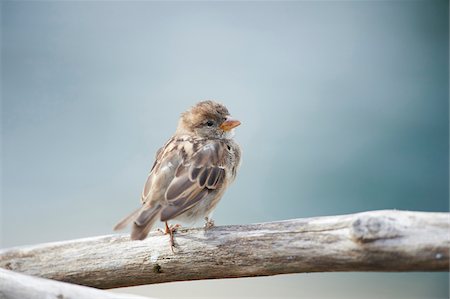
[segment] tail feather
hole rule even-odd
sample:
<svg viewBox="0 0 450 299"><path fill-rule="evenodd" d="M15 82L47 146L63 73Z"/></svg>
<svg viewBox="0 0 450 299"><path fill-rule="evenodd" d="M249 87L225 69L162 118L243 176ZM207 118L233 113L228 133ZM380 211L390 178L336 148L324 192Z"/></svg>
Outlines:
<svg viewBox="0 0 450 299"><path fill-rule="evenodd" d="M137 215L138 215L142 208L139 208L124 218L118 223L117 223L113 229L115 231L124 229L132 220L136 219Z"/></svg>
<svg viewBox="0 0 450 299"><path fill-rule="evenodd" d="M139 214L133 224L131 236L131 240L142 240L146 238L149 232L160 214L161 207L159 204L158 206L149 208L150 207L143 207L139 212Z"/></svg>

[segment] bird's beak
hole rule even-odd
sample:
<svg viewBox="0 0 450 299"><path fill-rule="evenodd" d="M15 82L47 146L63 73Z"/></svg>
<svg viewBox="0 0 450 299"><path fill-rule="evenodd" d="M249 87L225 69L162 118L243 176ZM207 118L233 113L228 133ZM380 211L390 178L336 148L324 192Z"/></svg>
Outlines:
<svg viewBox="0 0 450 299"><path fill-rule="evenodd" d="M224 131L229 131L234 128L240 125L241 123L240 121L233 118L229 116L228 116L226 120L220 125L220 129L221 129Z"/></svg>

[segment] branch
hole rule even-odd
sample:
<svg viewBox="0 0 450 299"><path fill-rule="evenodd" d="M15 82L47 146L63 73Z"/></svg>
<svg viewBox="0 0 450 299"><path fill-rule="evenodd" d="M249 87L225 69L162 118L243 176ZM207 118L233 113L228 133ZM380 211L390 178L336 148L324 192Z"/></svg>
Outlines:
<svg viewBox="0 0 450 299"><path fill-rule="evenodd" d="M75 298L82 298L86 299L93 298L116 299L151 299L147 297L128 294L113 293L88 287L82 286L46 279L26 275L4 269L0 269L0 298L17 299L29 298L40 299L52 299Z"/></svg>
<svg viewBox="0 0 450 299"><path fill-rule="evenodd" d="M112 288L175 281L222 278L261 276L289 273L347 271L449 271L450 223L450 213L409 212L385 210L346 215L291 220L258 224L214 227L206 231L202 228L180 229L175 233L175 254L170 251L168 236L154 231L145 241L131 241L128 235L112 235L8 249L0 251L0 267L32 275L101 288Z"/></svg>

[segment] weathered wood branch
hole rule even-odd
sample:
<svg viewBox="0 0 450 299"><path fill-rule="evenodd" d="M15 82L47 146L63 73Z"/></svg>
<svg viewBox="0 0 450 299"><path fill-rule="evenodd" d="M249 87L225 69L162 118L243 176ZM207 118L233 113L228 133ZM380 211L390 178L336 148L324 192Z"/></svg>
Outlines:
<svg viewBox="0 0 450 299"><path fill-rule="evenodd" d="M27 298L40 299L58 299L71 298L96 299L100 298L105 299L151 299L148 297L127 294L113 293L84 286L81 286L58 281L40 278L26 275L4 269L0 269L0 299L23 299Z"/></svg>
<svg viewBox="0 0 450 299"><path fill-rule="evenodd" d="M449 271L450 225L450 213L433 213L384 210L347 215L300 219L249 225L217 226L206 231L202 228L180 229L175 235L175 253L171 252L167 235L153 231L145 241L131 241L128 235L113 235L8 249L0 251L0 267L32 275L100 288L110 288L175 281L221 278L260 276L288 273L346 271Z"/></svg>

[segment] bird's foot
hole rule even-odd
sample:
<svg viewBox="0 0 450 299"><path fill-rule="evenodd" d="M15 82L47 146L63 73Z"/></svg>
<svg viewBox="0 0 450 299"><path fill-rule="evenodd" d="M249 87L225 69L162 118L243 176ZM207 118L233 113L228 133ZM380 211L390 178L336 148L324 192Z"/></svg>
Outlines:
<svg viewBox="0 0 450 299"><path fill-rule="evenodd" d="M174 252L175 243L174 242L174 232L182 225L178 224L177 224L169 226L167 222L165 222L165 229L164 233L170 235L170 247L172 252Z"/></svg>
<svg viewBox="0 0 450 299"><path fill-rule="evenodd" d="M203 218L205 219L205 222L204 229L207 230L215 226L214 220L208 217Z"/></svg>

